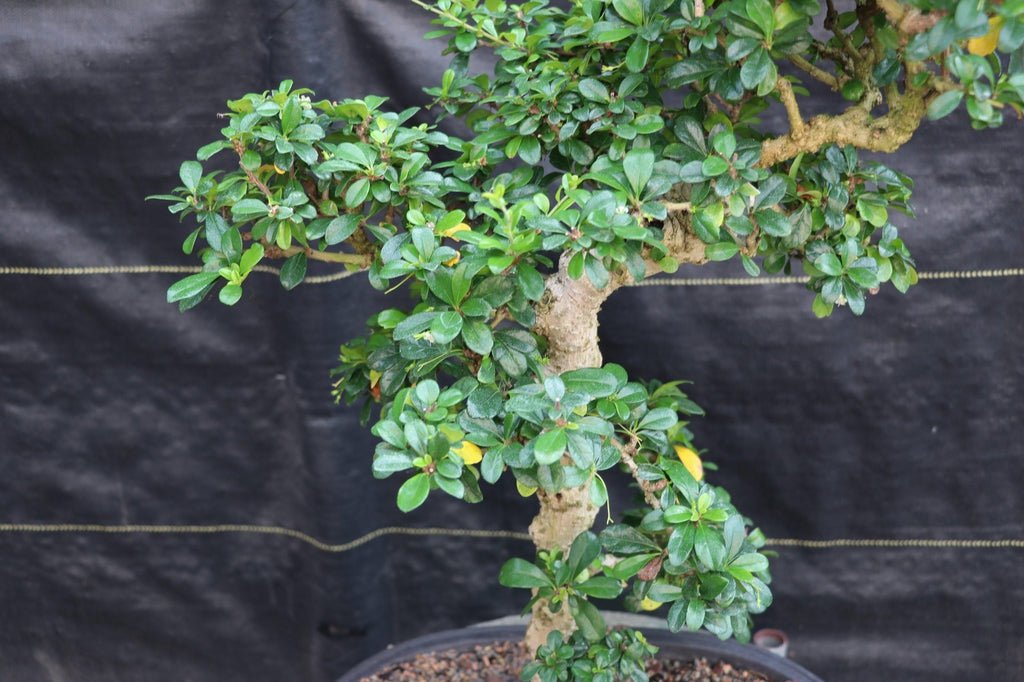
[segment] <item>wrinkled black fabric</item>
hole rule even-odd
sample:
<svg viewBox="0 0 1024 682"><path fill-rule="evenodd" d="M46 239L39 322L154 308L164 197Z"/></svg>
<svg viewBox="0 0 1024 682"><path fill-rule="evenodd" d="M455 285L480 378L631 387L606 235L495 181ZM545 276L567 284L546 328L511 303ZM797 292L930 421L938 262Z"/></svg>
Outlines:
<svg viewBox="0 0 1024 682"><path fill-rule="evenodd" d="M339 343L363 331L363 320L388 301L360 279L284 292L271 276L255 276L235 310L211 302L183 316L162 300L173 275L112 275L84 277L0 276L0 523L181 524L245 523L290 526L338 544L388 524L524 529L534 507L503 482L480 507L435 497L413 518L397 512L393 499L400 480L374 481L368 470L373 438L358 426L355 410L332 406L327 375ZM602 314L605 356L639 376L694 379L692 394L710 413L692 425L738 505L775 538L1024 538L1022 428L1022 278L926 281L903 297L886 287L859 320L844 311L818 322L801 286L630 289L615 295ZM193 262L178 250L186 230L157 203L141 199L177 185L177 164L217 135L224 99L291 79L333 99L383 93L397 110L424 102L421 87L437 82L446 64L439 43L418 40L429 27L424 13L401 0L128 2L7 0L0 9L0 217L0 265L62 266ZM514 540L385 537L343 554L327 554L289 538L253 535L2 534L0 540L0 678L6 681L327 681L389 642L517 611L523 595L495 587L503 558L530 548ZM1024 678L1024 552L1019 549L780 549L774 564L776 603L757 623L788 630L794 657L828 680L1008 680ZM1020 124L978 134L954 117L925 127L892 164L916 178L919 219L901 221L923 272L1024 265L1020 179L1024 173ZM680 276L737 275L729 266L680 272Z"/></svg>

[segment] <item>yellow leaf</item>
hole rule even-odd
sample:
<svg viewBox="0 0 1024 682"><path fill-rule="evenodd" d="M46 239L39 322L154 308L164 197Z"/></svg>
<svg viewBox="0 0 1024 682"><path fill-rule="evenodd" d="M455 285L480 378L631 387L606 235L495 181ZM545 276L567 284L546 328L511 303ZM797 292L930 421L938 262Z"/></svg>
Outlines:
<svg viewBox="0 0 1024 682"><path fill-rule="evenodd" d="M968 50L971 54L979 56L987 56L995 51L998 43L1000 33L1003 23L1003 19L1000 15L989 19L989 31L985 35L970 39L967 44Z"/></svg>
<svg viewBox="0 0 1024 682"><path fill-rule="evenodd" d="M455 256L447 261L444 261L444 265L450 267L454 266L460 261L461 257L461 253L456 252Z"/></svg>
<svg viewBox="0 0 1024 682"><path fill-rule="evenodd" d="M526 486L517 480L516 485L517 490L522 497L528 497L532 495L536 492L537 488L533 487Z"/></svg>
<svg viewBox="0 0 1024 682"><path fill-rule="evenodd" d="M695 480L699 481L703 479L704 472L702 462L698 454L690 449L680 445L675 445L674 448L679 459Z"/></svg>
<svg viewBox="0 0 1024 682"><path fill-rule="evenodd" d="M467 464L478 464L482 459L482 450L475 444L465 440L459 445L451 449Z"/></svg>
<svg viewBox="0 0 1024 682"><path fill-rule="evenodd" d="M653 611L659 608L663 603L654 600L649 597L645 597L640 603L640 608L644 611Z"/></svg>
<svg viewBox="0 0 1024 682"><path fill-rule="evenodd" d="M462 231L468 231L471 229L469 225L463 222L456 225L444 231L443 236L453 239L455 241L460 241L459 237L455 236Z"/></svg>
<svg viewBox="0 0 1024 682"><path fill-rule="evenodd" d="M377 385L382 375L381 372L376 371L371 369L369 372L370 386L372 387Z"/></svg>

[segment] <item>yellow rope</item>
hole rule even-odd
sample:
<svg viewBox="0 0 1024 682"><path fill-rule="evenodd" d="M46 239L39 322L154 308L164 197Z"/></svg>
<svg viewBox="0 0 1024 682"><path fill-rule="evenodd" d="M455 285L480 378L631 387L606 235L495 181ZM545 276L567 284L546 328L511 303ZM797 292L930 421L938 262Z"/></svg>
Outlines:
<svg viewBox="0 0 1024 682"><path fill-rule="evenodd" d="M649 279L630 285L639 287L658 286L759 286L783 284L798 284L808 282L810 278L806 276L770 276L754 278L672 278ZM1003 269L952 271L920 272L919 280L954 280L992 278L1017 277L1024 276L1024 268L1007 268Z"/></svg>
<svg viewBox="0 0 1024 682"><path fill-rule="evenodd" d="M188 525L137 525L69 524L0 524L0 533L91 533L117 535L122 534L209 535L233 533L282 536L298 540L324 552L333 553L344 553L362 546L376 539L387 536L434 536L531 541L528 533L503 530L425 527L382 527L343 544L330 544L301 531L279 526L244 524ZM793 547L809 549L862 548L929 548L996 549L1005 548L1024 549L1024 539L852 539L814 540L787 538L771 538L766 541L771 547Z"/></svg>
<svg viewBox="0 0 1024 682"><path fill-rule="evenodd" d="M788 538L773 538L767 540L768 544L775 547L794 547L812 549L855 548L861 547L878 548L951 548L974 549L1007 548L1024 548L1024 539L851 539L811 540Z"/></svg>
<svg viewBox="0 0 1024 682"><path fill-rule="evenodd" d="M85 276L127 274L183 274L198 273L203 269L199 266L167 265L115 265L111 266L53 267L0 266L0 275L41 276L57 277L64 276ZM358 273L360 271L342 271L333 274L312 276L307 276L304 281L310 284L320 284L338 281ZM258 265L253 271L269 274L280 275L280 269L271 266Z"/></svg>
<svg viewBox="0 0 1024 682"><path fill-rule="evenodd" d="M406 536L440 536L524 540L531 540L527 533L502 530L488 530L453 528L382 527L346 543L338 544L329 544L301 531L279 526L244 524L183 525L150 525L54 524L0 524L0 533L74 533L200 535L227 534L233 533L284 536L298 540L324 552L339 553L350 551L381 537L393 535Z"/></svg>
<svg viewBox="0 0 1024 682"><path fill-rule="evenodd" d="M164 265L114 265L108 266L57 267L0 266L0 275L19 276L81 276L127 274L183 274L201 272L200 266ZM770 276L754 278L671 278L649 279L630 285L639 287L660 286L759 286L806 283L810 279L806 276ZM1024 268L1006 268L1000 269L923 272L918 274L920 280L956 280L1015 277L1024 276ZM340 271L325 275L307 276L304 281L309 284L325 284L348 278L361 271ZM260 265L253 269L258 272L279 275L280 269L270 266Z"/></svg>

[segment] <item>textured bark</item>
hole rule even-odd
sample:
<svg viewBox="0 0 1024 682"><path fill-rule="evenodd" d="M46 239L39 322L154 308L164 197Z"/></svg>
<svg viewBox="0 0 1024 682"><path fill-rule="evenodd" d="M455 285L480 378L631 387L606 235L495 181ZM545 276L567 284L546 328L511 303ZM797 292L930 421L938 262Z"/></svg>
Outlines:
<svg viewBox="0 0 1024 682"><path fill-rule="evenodd" d="M806 152L815 152L830 144L849 145L862 149L881 152L893 152L910 140L926 113L927 103L923 93L909 92L889 103L890 112L878 117L873 117L870 112L859 106L855 106L838 115L822 115L811 119L798 131L766 141L762 146L760 166L768 168Z"/></svg>
<svg viewBox="0 0 1024 682"><path fill-rule="evenodd" d="M585 276L575 281L567 273L568 258L563 254L558 271L547 278L545 295L537 306L537 319L535 330L548 340L548 371L553 374L586 367L599 367L602 362L597 333L599 309L605 300L620 284L612 281L604 290L597 290ZM551 493L537 492L540 509L530 526L530 534L538 550L561 549L565 552L577 535L593 526L597 508L590 502L587 486ZM549 633L554 630L570 634L576 627L567 606L556 613L549 610L547 600L539 600L534 606L525 639L526 644L533 652L545 642Z"/></svg>
<svg viewBox="0 0 1024 682"><path fill-rule="evenodd" d="M555 374L587 367L601 367L602 358L598 343L598 314L603 303L615 290L631 281L630 275L623 270L615 273L605 289L596 289L585 275L574 281L567 273L568 257L564 253L557 272L547 278L545 295L538 304L535 330L548 340L548 372ZM588 486L551 493L537 492L540 509L530 526L530 535L539 550L561 549L565 552L578 534L592 527L598 509L589 500ZM665 241L673 255L680 263L705 263L704 245L689 229L689 214L673 212L665 223ZM566 606L556 613L551 612L546 601L540 600L534 606L525 641L532 652L545 642L549 633L555 629L568 634L575 629L575 624ZM647 276L654 274L660 270L653 261L648 261ZM668 199L684 198L682 194L673 191Z"/></svg>
<svg viewBox="0 0 1024 682"><path fill-rule="evenodd" d="M529 532L538 549L562 548L566 552L577 535L591 528L598 510L590 501L587 486L579 488L570 488L555 493L537 492L541 509L530 525ZM525 638L526 644L532 653L546 641L548 634L555 630L568 634L577 628L566 604L556 614L549 609L546 600L540 600L534 606Z"/></svg>

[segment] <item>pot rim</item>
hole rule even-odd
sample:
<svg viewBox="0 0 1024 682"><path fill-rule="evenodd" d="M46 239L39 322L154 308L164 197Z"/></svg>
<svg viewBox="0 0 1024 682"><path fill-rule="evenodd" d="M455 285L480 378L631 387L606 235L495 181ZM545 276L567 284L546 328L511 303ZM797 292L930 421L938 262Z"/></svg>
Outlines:
<svg viewBox="0 0 1024 682"><path fill-rule="evenodd" d="M673 657L685 658L704 657L723 660L772 677L780 682L823 682L822 680L793 661L752 646L729 640L724 642L707 633L680 632L676 634L661 628L640 628L651 643ZM393 645L364 660L339 678L336 682L358 682L364 677L375 673L390 665L407 661L422 653L439 650L464 650L477 645L500 641L514 641L522 639L525 630L522 626L476 626L431 633Z"/></svg>

